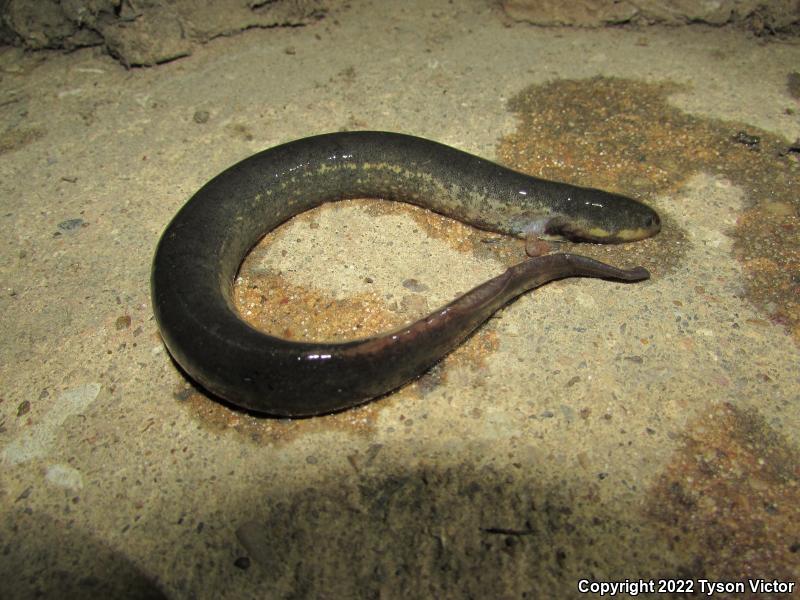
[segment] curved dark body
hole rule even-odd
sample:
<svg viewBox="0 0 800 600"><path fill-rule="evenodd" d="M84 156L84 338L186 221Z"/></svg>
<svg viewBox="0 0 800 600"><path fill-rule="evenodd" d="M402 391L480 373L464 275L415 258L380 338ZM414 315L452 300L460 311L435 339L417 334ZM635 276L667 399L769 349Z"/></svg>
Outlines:
<svg viewBox="0 0 800 600"><path fill-rule="evenodd" d="M435 142L404 135L379 132L332 133L300 140L258 153L224 171L199 190L176 215L163 234L156 251L151 278L154 313L169 352L188 374L209 391L238 405L272 415L305 416L341 410L386 393L423 372L450 351L502 305L527 290L560 277L583 276L635 281L649 277L645 269L620 270L584 257L561 254L526 260L409 327L379 337L338 344L292 342L258 332L240 318L231 301L232 282L247 251L266 233L293 216L328 201L357 197L372 197L411 202L486 229L519 235L529 231L546 232L550 220L577 239L587 223L593 232L609 232L608 240L589 235L594 241L617 241L614 231L659 230L658 217L651 209L630 199L599 191L536 179Z"/></svg>

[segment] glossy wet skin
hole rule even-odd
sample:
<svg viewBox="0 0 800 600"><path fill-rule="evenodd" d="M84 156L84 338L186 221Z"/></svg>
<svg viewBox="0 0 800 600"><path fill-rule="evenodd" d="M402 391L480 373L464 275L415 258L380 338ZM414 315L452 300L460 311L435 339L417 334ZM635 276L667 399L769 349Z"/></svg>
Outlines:
<svg viewBox="0 0 800 600"><path fill-rule="evenodd" d="M309 416L343 409L382 395L425 371L460 343L489 316L517 295L553 279L581 276L637 281L648 277L643 269L624 271L581 257L561 254L523 262L407 328L373 338L338 344L294 342L258 332L240 318L231 301L231 285L246 252L265 234L293 216L326 202L352 197L370 197L414 203L485 229L517 235L541 234L608 242L635 240L658 231L658 217L651 209L633 200L604 192L536 179L430 140L384 132L349 132L307 138L258 153L224 171L199 190L176 215L163 234L154 259L151 283L154 312L165 343L176 362L205 389L235 404L264 413L287 416Z"/></svg>
<svg viewBox="0 0 800 600"><path fill-rule="evenodd" d="M560 210L562 214L553 218L546 228L546 233L561 236L572 241L584 241L598 243L625 243L641 240L657 234L661 227L660 216L648 206L624 196L593 189L581 189L570 195Z"/></svg>
<svg viewBox="0 0 800 600"><path fill-rule="evenodd" d="M637 241L653 236L660 231L661 223L658 214L649 206L628 197L591 188L584 188L539 180L518 192L522 198L518 203L520 213L508 219L509 227L505 232L520 237L538 237L548 239L563 239L579 242L608 243L623 243ZM542 205L546 205L546 210L542 211Z"/></svg>

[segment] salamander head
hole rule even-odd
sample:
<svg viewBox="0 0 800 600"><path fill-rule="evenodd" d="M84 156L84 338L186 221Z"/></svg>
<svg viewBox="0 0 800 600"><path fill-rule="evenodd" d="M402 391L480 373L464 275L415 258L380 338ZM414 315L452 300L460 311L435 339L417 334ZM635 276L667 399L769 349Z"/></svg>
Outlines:
<svg viewBox="0 0 800 600"><path fill-rule="evenodd" d="M649 206L625 196L593 189L573 188L567 196L558 203L556 216L548 220L543 229L546 235L565 238L574 241L582 241L598 243L621 243L635 241L651 237L661 230L661 222L657 213Z"/></svg>

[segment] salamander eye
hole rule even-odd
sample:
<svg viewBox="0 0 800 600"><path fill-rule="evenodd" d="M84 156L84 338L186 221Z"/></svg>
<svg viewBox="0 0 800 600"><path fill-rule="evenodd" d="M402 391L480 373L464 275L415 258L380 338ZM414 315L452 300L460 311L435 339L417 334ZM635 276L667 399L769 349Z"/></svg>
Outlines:
<svg viewBox="0 0 800 600"><path fill-rule="evenodd" d="M652 227L656 226L660 224L660 218L656 215L650 215L652 216L648 216L645 222L645 226L649 228Z"/></svg>

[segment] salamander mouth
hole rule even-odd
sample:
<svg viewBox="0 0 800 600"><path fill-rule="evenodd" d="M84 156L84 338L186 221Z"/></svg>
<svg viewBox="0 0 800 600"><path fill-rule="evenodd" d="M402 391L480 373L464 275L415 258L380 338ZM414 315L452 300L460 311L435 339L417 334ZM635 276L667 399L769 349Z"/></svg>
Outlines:
<svg viewBox="0 0 800 600"><path fill-rule="evenodd" d="M610 231L598 225L583 226L562 216L556 217L550 220L544 230L547 235L560 237L573 242L585 242L607 244L613 244L637 241L653 236L661 230L661 224L658 216L655 212L652 216L648 216L640 226L618 229Z"/></svg>

